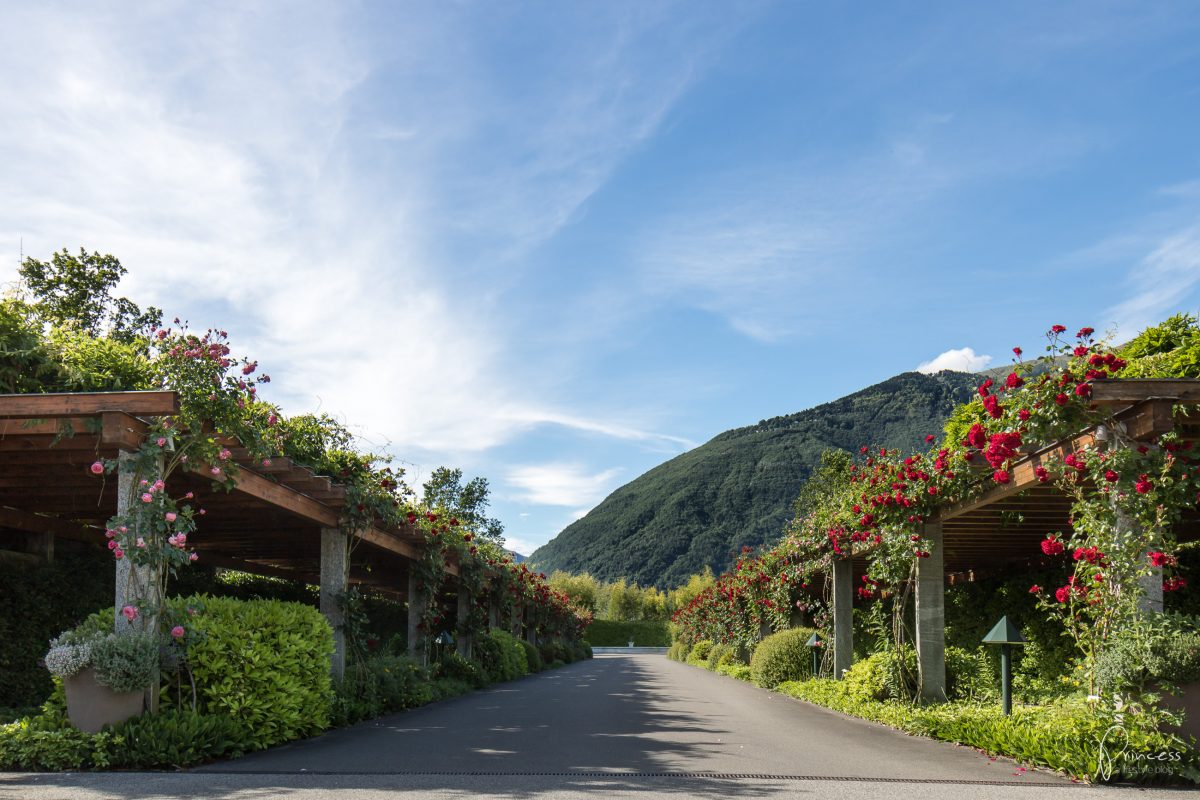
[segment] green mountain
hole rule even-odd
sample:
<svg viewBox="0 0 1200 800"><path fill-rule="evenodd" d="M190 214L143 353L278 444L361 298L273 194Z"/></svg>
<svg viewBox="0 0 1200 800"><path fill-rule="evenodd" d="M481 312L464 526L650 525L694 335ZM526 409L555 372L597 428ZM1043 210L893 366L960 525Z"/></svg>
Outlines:
<svg viewBox="0 0 1200 800"><path fill-rule="evenodd" d="M977 375L946 371L933 376L908 372L842 398L805 411L722 433L703 445L663 463L613 492L600 504L530 556L530 561L546 572L560 569L611 580L622 576L641 585L674 586L709 565L717 574L729 567L742 546L755 546L778 539L791 515L792 502L825 448L840 448L857 452L861 445L922 449L926 434L939 434L953 407L969 398L979 379Z"/></svg>

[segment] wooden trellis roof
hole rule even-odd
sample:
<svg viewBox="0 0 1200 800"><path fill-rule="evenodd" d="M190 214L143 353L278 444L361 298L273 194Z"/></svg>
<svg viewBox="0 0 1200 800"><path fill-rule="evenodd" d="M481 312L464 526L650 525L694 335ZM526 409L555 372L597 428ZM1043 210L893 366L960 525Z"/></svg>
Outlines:
<svg viewBox="0 0 1200 800"><path fill-rule="evenodd" d="M996 486L974 500L944 508L935 519L943 524L946 572L991 572L1022 560L1033 561L1040 555L1039 542L1049 533L1071 531L1070 514L1071 500L1052 484L1038 482L1035 472L1036 467L1062 458L1096 441L1097 431L1089 428L1068 439L1023 457L1012 466L1010 484ZM1177 405L1200 404L1200 380L1107 380L1092 383L1092 401L1115 409L1115 418L1126 426L1126 433L1135 440L1147 442L1175 429L1185 439L1200 440L1200 418L1175 411ZM1200 516L1193 508L1175 534L1182 540L1200 538Z"/></svg>
<svg viewBox="0 0 1200 800"><path fill-rule="evenodd" d="M96 477L88 468L98 458L115 458L119 452L139 449L148 430L144 418L176 415L179 409L178 396L172 391L0 396L0 528L55 534L64 538L103 543L103 524L117 512L117 489L115 476ZM337 527L346 498L345 487L285 458L273 458L268 466L250 459L245 449L231 445L232 459L240 466L233 491L214 490L206 463L172 475L168 489L175 495L194 491L197 505L205 509L192 540L203 562L257 573L318 582L321 527ZM400 593L411 561L420 557L421 534L408 526L389 530L373 527L359 532L360 542L355 551L350 580Z"/></svg>

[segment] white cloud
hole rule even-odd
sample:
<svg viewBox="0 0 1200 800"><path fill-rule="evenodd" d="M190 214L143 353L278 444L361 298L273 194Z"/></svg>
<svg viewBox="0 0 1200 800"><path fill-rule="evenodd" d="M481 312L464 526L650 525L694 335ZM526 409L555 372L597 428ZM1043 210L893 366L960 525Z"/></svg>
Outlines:
<svg viewBox="0 0 1200 800"><path fill-rule="evenodd" d="M962 372L975 372L985 369L994 358L989 355L978 355L970 346L958 349L950 349L940 354L933 359L919 365L915 371L927 374L933 374L945 370L952 370Z"/></svg>
<svg viewBox="0 0 1200 800"><path fill-rule="evenodd" d="M451 219L462 239L518 249L554 233L607 178L630 150L654 132L691 77L693 56L641 83L634 62L666 16L612 20L622 35L592 52L555 54L571 71L534 92L525 87L496 87L495 71L445 44L469 35L472 19L453 12L406 13L382 53L356 35L365 23L340 6L255 10L176 7L170 11L83 12L35 3L13 11L0 33L0 71L15 78L0 82L0 104L19 111L0 126L0 280L12 280L19 240L27 254L43 257L63 245L113 252L131 269L122 292L205 326L218 321L232 331L236 348L258 359L276 378L268 395L293 413L320 407L405 456L438 462L491 449L538 425L555 425L621 439L687 448L689 441L644 430L626 409L618 423L602 410L560 411L555 375L539 375L513 355L509 319L482 290L468 290L437 238ZM370 82L388 79L388 104L367 103ZM607 94L614 74L624 82L618 95ZM497 120L522 121L498 136Z"/></svg>
<svg viewBox="0 0 1200 800"><path fill-rule="evenodd" d="M1195 224L1167 236L1157 243L1152 251L1140 259L1130 274L1128 284L1135 288L1130 297L1112 307L1107 313L1108 317L1116 322L1124 338L1131 337L1145 327L1156 323L1168 314L1182 310L1182 304L1200 284L1200 224Z"/></svg>
<svg viewBox="0 0 1200 800"><path fill-rule="evenodd" d="M593 473L579 463L550 463L548 464L519 466L511 468L505 476L507 482L521 491L517 499L532 503L561 506L595 506L613 487L613 481L622 470L611 469Z"/></svg>

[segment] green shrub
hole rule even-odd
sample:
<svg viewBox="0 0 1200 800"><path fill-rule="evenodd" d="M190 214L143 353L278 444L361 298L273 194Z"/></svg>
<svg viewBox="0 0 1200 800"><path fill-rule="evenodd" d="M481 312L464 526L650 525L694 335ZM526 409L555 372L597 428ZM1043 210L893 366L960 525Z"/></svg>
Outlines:
<svg viewBox="0 0 1200 800"><path fill-rule="evenodd" d="M76 770L108 767L112 733L105 731L95 734L83 733L72 726L59 714L45 714L40 716L25 718L0 727L0 770L48 771Z"/></svg>
<svg viewBox="0 0 1200 800"><path fill-rule="evenodd" d="M348 665L344 677L335 684L331 712L331 725L342 726L389 713L426 704L432 701L434 696L426 670L407 656L380 655L371 657L360 663Z"/></svg>
<svg viewBox="0 0 1200 800"><path fill-rule="evenodd" d="M887 724L913 734L954 742L1028 763L1059 770L1079 779L1095 780L1099 761L1099 743L1113 722L1081 704L1014 708L1011 716L1004 716L998 704L950 703L921 706L899 701L862 700L860 694L850 692L846 681L819 679L784 683L777 688L781 693L847 714ZM1128 714L1124 728L1128 733L1131 753L1180 753L1180 760L1154 761L1154 768L1164 767L1169 775L1196 780L1198 754L1178 738L1133 724L1134 716ZM1115 759L1112 779L1156 780L1156 775L1137 759Z"/></svg>
<svg viewBox="0 0 1200 800"><path fill-rule="evenodd" d="M947 698L953 700L984 700L996 697L995 680L992 664L987 652L981 647L972 652L959 647L947 646L945 652L945 661L947 685Z"/></svg>
<svg viewBox="0 0 1200 800"><path fill-rule="evenodd" d="M708 656L714 646L714 642L710 640L701 640L695 643L687 657L686 663L695 666L703 666L707 663Z"/></svg>
<svg viewBox="0 0 1200 800"><path fill-rule="evenodd" d="M724 675L748 682L752 682L750 666L735 662L723 664L717 667L717 672Z"/></svg>
<svg viewBox="0 0 1200 800"><path fill-rule="evenodd" d="M240 720L252 733L254 746L261 748L314 734L328 727L332 691L328 663L333 649L332 629L318 610L301 604L267 600L242 600L202 597L170 600L171 607L182 615L190 605L204 608L191 622L199 634L187 654L197 685L201 711L211 714L223 714Z"/></svg>
<svg viewBox="0 0 1200 800"><path fill-rule="evenodd" d="M439 661L435 663L432 672L434 679L451 679L461 681L470 685L474 688L481 688L489 683L489 677L481 665L462 656L456 652L450 652L443 655Z"/></svg>
<svg viewBox="0 0 1200 800"><path fill-rule="evenodd" d="M586 629L586 638L594 647L626 647L631 639L636 646L653 647L668 647L671 643L669 624L663 621L629 621L595 620Z"/></svg>
<svg viewBox="0 0 1200 800"><path fill-rule="evenodd" d="M732 657L733 649L729 644L719 643L714 645L710 651L704 666L711 671L716 671L718 667Z"/></svg>
<svg viewBox="0 0 1200 800"><path fill-rule="evenodd" d="M585 641L581 640L574 643L572 646L573 653L576 661L589 659L593 658L593 654L591 645Z"/></svg>
<svg viewBox="0 0 1200 800"><path fill-rule="evenodd" d="M1119 692L1131 689L1140 689L1152 683L1186 684L1200 679L1200 633L1195 630L1195 622L1188 618L1171 615L1157 621L1158 627L1139 638L1129 637L1112 642L1097 660L1097 677L1101 686L1110 691Z"/></svg>
<svg viewBox="0 0 1200 800"><path fill-rule="evenodd" d="M540 653L537 647L524 640L519 641L525 651L526 656L526 660L530 673L536 673L542 671L543 665Z"/></svg>
<svg viewBox="0 0 1200 800"><path fill-rule="evenodd" d="M811 677L812 654L806 643L815 631L809 628L791 628L771 635L762 640L754 650L750 663L751 677L756 685L766 688L772 688L786 681L799 680Z"/></svg>
<svg viewBox="0 0 1200 800"><path fill-rule="evenodd" d="M218 759L238 757L253 748L253 736L239 720L225 715L203 714L186 709L182 710L169 709L156 714L146 714L132 719L113 729L109 758L110 766L122 768L182 768Z"/></svg>
<svg viewBox="0 0 1200 800"><path fill-rule="evenodd" d="M668 653L669 657L677 661L686 663L687 659L690 654L690 648L688 644L682 641L677 641L671 647Z"/></svg>
<svg viewBox="0 0 1200 800"><path fill-rule="evenodd" d="M495 627L486 634L479 636L478 640L490 639L495 648L485 646L486 654L477 654L477 659L488 672L490 679L495 682L512 680L527 674L529 670L525 649L519 641L506 631Z"/></svg>

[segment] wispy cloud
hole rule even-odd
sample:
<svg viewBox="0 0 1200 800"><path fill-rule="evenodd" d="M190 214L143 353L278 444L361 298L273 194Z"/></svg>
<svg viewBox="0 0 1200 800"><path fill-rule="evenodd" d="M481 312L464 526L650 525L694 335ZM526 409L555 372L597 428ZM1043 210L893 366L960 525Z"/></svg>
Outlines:
<svg viewBox="0 0 1200 800"><path fill-rule="evenodd" d="M927 374L933 374L945 370L952 370L962 372L975 372L986 368L994 358L992 356L976 354L972 347L946 350L934 358L917 366L915 371Z"/></svg>
<svg viewBox="0 0 1200 800"><path fill-rule="evenodd" d="M578 463L551 463L521 466L510 469L505 477L507 483L518 489L518 499L533 503L558 506L586 506L590 509L611 490L614 479L620 474L620 469L611 469L598 472L589 471L586 466Z"/></svg>
<svg viewBox="0 0 1200 800"><path fill-rule="evenodd" d="M1131 336L1143 328L1159 321L1167 314L1179 310L1200 285L1200 222L1163 238L1151 251L1139 260L1129 276L1127 284L1131 289L1130 296L1107 311L1108 317L1116 322L1123 336Z"/></svg>

